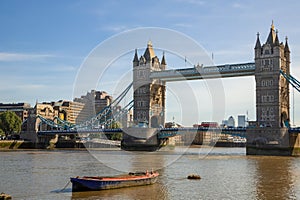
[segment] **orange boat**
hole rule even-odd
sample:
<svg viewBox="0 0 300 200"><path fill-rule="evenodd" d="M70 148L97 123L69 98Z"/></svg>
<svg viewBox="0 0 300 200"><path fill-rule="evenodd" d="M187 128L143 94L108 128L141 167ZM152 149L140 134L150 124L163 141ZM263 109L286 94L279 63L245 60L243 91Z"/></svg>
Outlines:
<svg viewBox="0 0 300 200"><path fill-rule="evenodd" d="M120 188L137 186L148 185L155 183L159 174L158 172L152 172L145 171L147 172L131 172L127 175L123 175L112 177L91 177L87 176L81 177L71 178L72 186L72 190L73 192L80 191L92 191L103 190Z"/></svg>

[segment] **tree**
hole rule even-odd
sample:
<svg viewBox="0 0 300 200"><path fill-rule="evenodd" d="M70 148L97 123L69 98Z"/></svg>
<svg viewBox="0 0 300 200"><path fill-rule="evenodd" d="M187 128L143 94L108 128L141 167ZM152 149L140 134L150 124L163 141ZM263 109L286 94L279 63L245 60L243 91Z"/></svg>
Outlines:
<svg viewBox="0 0 300 200"><path fill-rule="evenodd" d="M0 128L0 136L4 136L5 135L4 131Z"/></svg>
<svg viewBox="0 0 300 200"><path fill-rule="evenodd" d="M9 111L7 111L0 114L0 130L1 128L4 132L6 137L11 134L16 133L20 133L21 129L21 126L22 122L20 118L13 112Z"/></svg>
<svg viewBox="0 0 300 200"><path fill-rule="evenodd" d="M112 134L108 134L106 135L109 140L117 140L121 141L122 137L122 133L114 133ZM115 129L121 128L121 123L117 121L113 121L111 125L110 124L110 128Z"/></svg>

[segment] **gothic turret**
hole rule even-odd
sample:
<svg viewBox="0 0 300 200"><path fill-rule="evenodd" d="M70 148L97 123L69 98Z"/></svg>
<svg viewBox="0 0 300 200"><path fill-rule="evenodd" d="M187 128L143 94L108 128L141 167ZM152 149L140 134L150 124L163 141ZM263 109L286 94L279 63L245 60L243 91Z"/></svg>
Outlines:
<svg viewBox="0 0 300 200"><path fill-rule="evenodd" d="M259 31L257 34L257 38L256 42L255 49L260 49L261 47L261 45L259 37Z"/></svg>
<svg viewBox="0 0 300 200"><path fill-rule="evenodd" d="M284 55L286 59L286 65L289 66L291 61L290 60L290 51L288 43L288 39L286 36L285 41L286 39L284 49ZM289 69L288 68L287 73L289 73Z"/></svg>
<svg viewBox="0 0 300 200"><path fill-rule="evenodd" d="M291 53L290 52L288 44L288 37L286 37L285 40L286 40L285 45L284 51L287 53Z"/></svg>
<svg viewBox="0 0 300 200"><path fill-rule="evenodd" d="M138 66L139 62L137 51L137 49L135 49L135 53L133 61L133 66Z"/></svg>
<svg viewBox="0 0 300 200"><path fill-rule="evenodd" d="M167 66L165 58L165 54L163 51L163 56L161 62L161 69L164 70L166 69L166 64Z"/></svg>
<svg viewBox="0 0 300 200"><path fill-rule="evenodd" d="M254 50L255 48L255 55L256 57L260 56L262 52L262 48L259 37L259 33L257 33L257 38L255 46Z"/></svg>
<svg viewBox="0 0 300 200"><path fill-rule="evenodd" d="M280 45L278 37L278 30L276 30L276 34L274 44L275 46L279 46Z"/></svg>

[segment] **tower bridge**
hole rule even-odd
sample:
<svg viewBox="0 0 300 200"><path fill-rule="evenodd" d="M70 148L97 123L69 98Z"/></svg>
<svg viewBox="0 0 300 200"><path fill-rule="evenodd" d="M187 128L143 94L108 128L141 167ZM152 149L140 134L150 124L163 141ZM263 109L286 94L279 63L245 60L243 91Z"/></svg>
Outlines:
<svg viewBox="0 0 300 200"><path fill-rule="evenodd" d="M300 130L289 127L290 116L289 83L299 91L300 86L300 82L290 74L290 51L287 38L284 43L279 41L278 33L272 23L269 34L265 43L261 45L259 34L257 36L254 51L255 57L254 62L227 64L215 66L196 66L192 68L166 70L167 66L165 55L163 55L161 60L156 56L151 42L149 42L143 55L139 57L136 49L133 61L133 102L133 120L135 124L142 122L147 122L146 126L147 130L139 128L134 131L131 129L122 129L123 134L122 149L137 150L141 147L155 147L159 148L162 141L169 137L179 134L181 130L159 128L165 124L165 104L166 82L173 81L180 81L247 76L254 76L256 85L256 120L254 125L242 130L231 130L231 134L235 131L243 132L247 139L247 155L300 155L300 140L299 136ZM100 114L93 118L93 120L86 123L91 125L85 127L93 128L93 123L99 121Z"/></svg>

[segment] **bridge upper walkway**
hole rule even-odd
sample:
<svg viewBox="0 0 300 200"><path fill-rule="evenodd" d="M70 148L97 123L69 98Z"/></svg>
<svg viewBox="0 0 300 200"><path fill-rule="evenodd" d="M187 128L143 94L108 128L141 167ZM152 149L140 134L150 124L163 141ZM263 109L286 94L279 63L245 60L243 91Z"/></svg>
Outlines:
<svg viewBox="0 0 300 200"><path fill-rule="evenodd" d="M151 72L150 77L150 78L155 79L159 79L165 81L170 81L191 80L200 79L223 78L229 77L246 76L250 76L255 74L255 63L251 62L246 63L234 64L229 64L213 66L197 66L193 68L177 69L168 70L162 71L155 71Z"/></svg>

